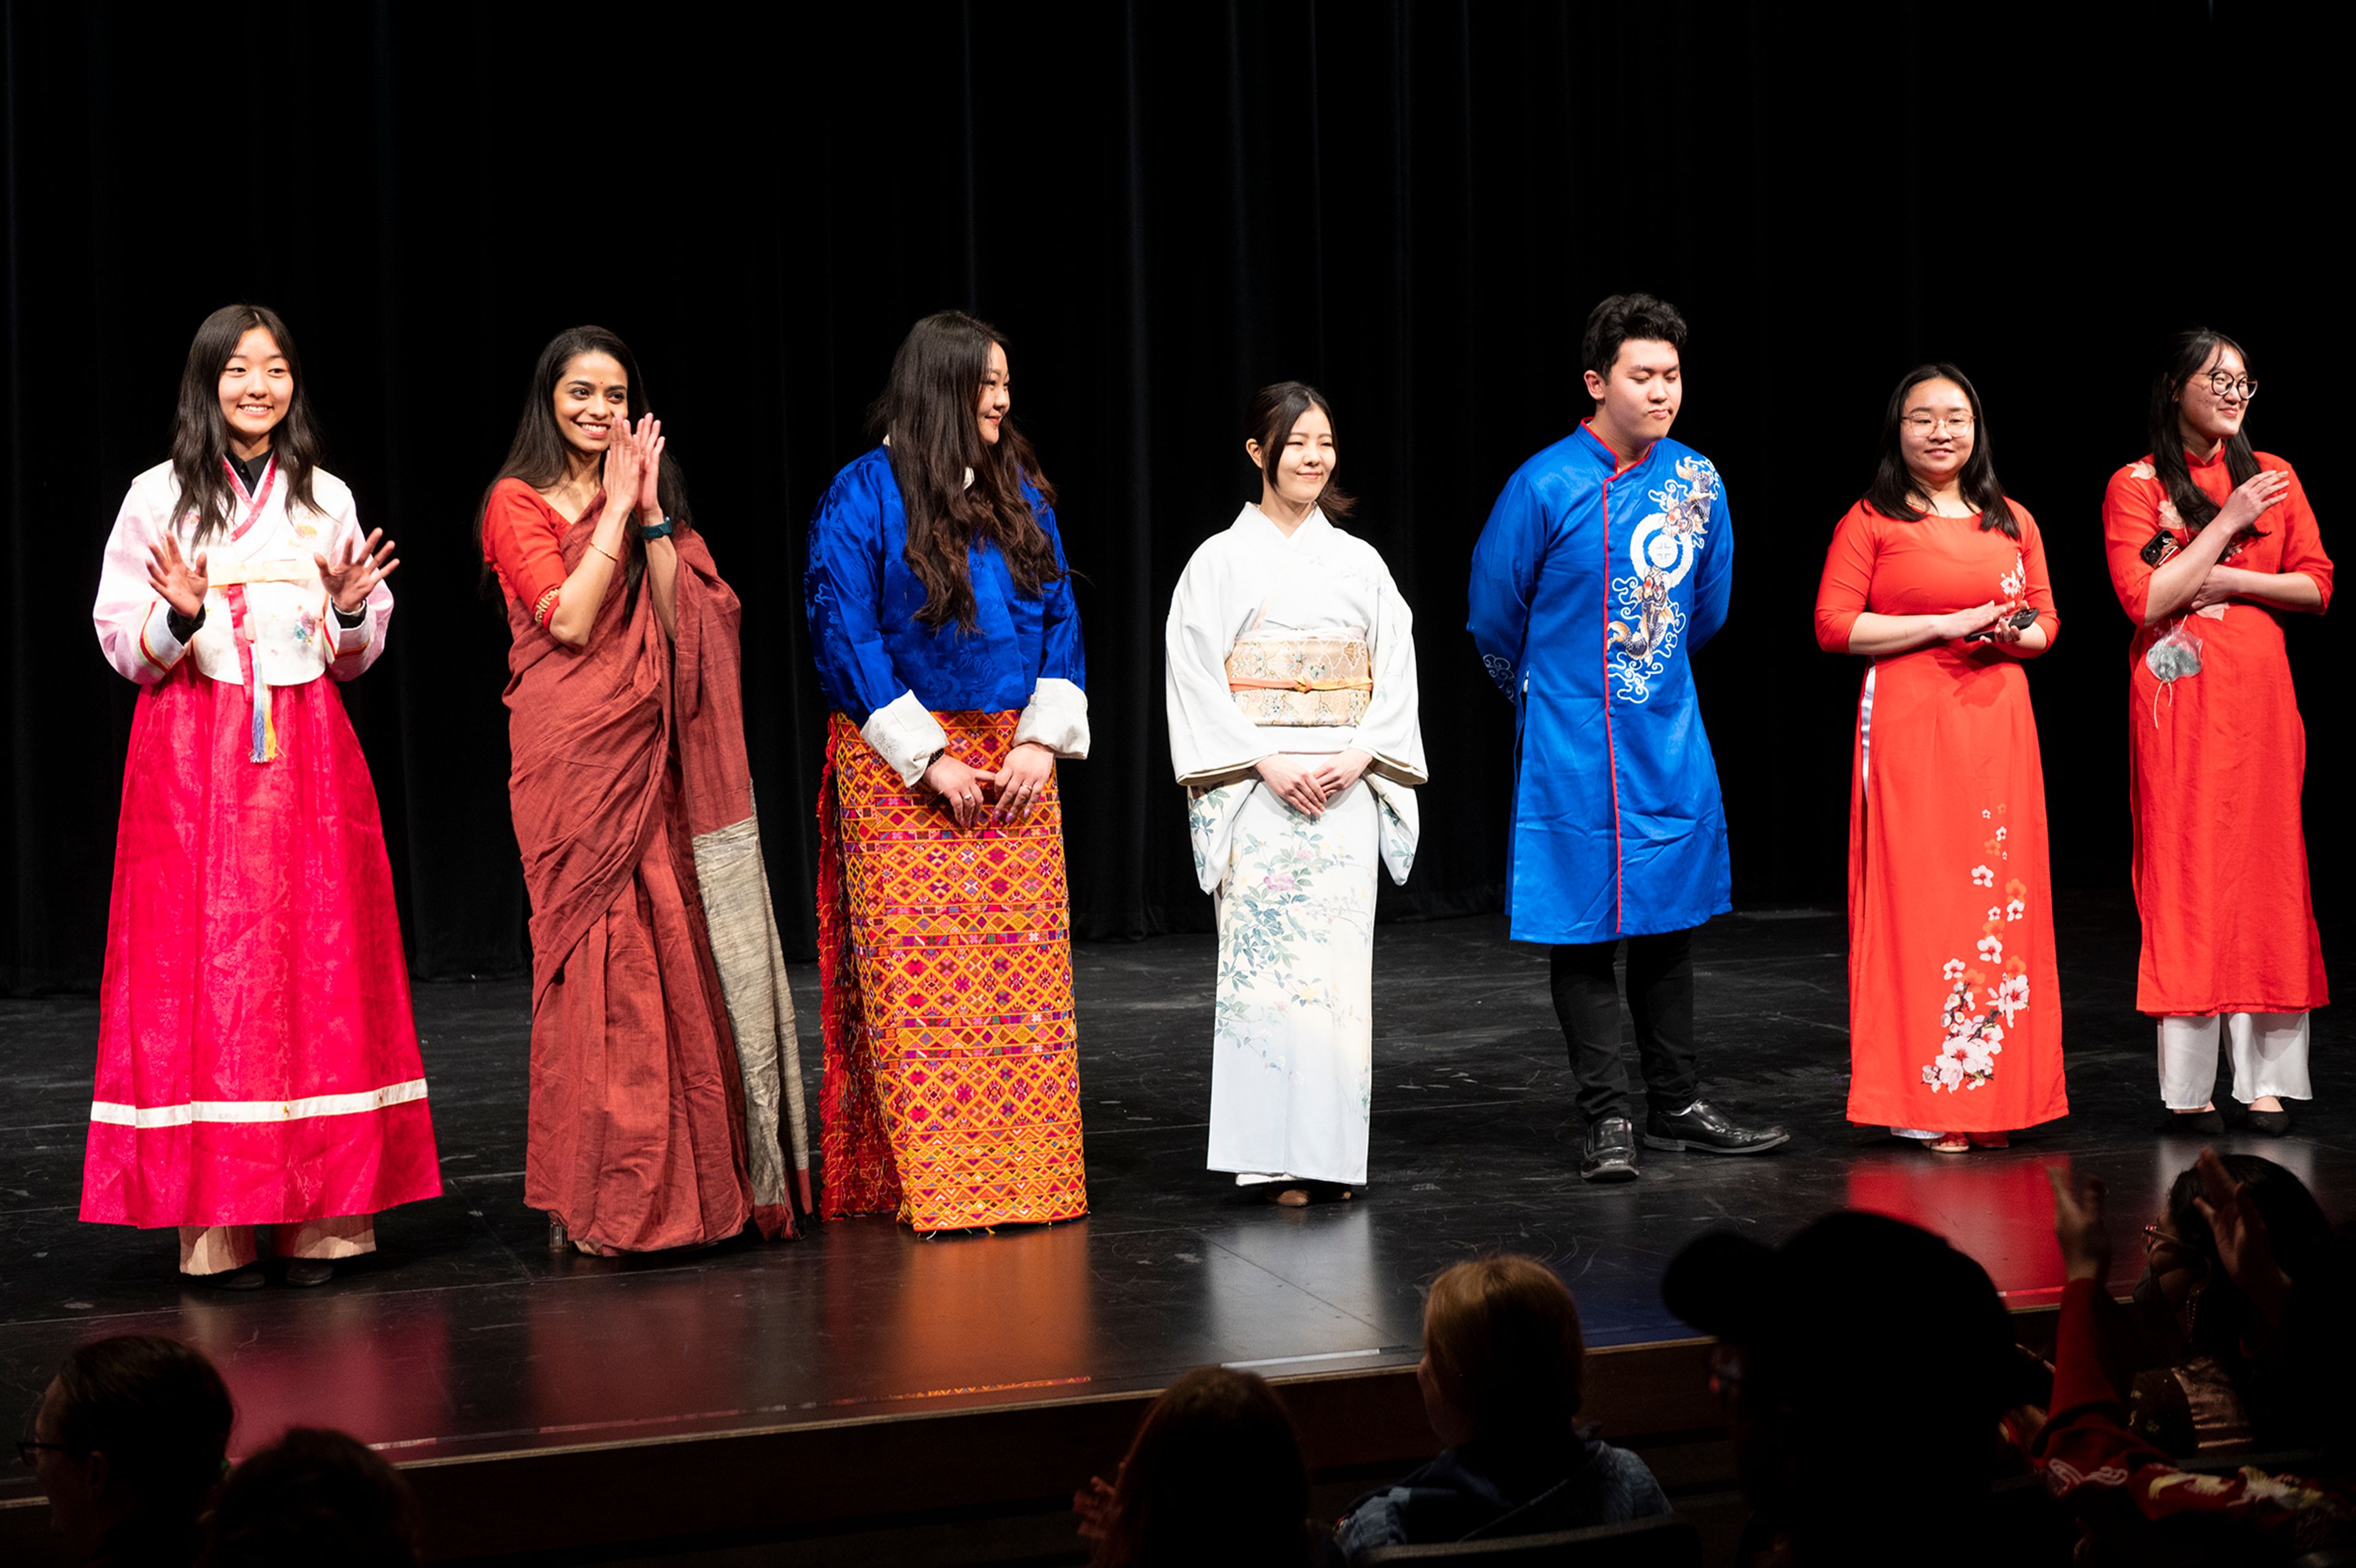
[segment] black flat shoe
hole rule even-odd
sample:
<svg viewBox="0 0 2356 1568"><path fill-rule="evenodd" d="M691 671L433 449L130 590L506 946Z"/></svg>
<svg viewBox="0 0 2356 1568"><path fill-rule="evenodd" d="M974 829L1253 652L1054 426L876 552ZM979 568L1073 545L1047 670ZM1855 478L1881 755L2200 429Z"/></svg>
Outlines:
<svg viewBox="0 0 2356 1568"><path fill-rule="evenodd" d="M1601 1118L1588 1128L1582 1146L1580 1174L1583 1180L1599 1183L1617 1183L1633 1180L1638 1177L1635 1144L1632 1122L1625 1116Z"/></svg>
<svg viewBox="0 0 2356 1568"><path fill-rule="evenodd" d="M184 1275L185 1279L210 1289L228 1291L248 1291L260 1288L265 1282L264 1271L259 1263L246 1264L232 1270L210 1274Z"/></svg>
<svg viewBox="0 0 2356 1568"><path fill-rule="evenodd" d="M2279 1137L2286 1136L2292 1130L2292 1115L2286 1109L2269 1112L2253 1109L2247 1112L2247 1124L2250 1131L2265 1136Z"/></svg>
<svg viewBox="0 0 2356 1568"><path fill-rule="evenodd" d="M2168 1112L2155 1130L2164 1135L2169 1135L2213 1137L2222 1136L2226 1129L2222 1114L2213 1108L2197 1113Z"/></svg>
<svg viewBox="0 0 2356 1568"><path fill-rule="evenodd" d="M285 1265L283 1276L284 1285L296 1287L314 1287L327 1284L334 1277L334 1264L327 1260L297 1258L289 1260Z"/></svg>
<svg viewBox="0 0 2356 1568"><path fill-rule="evenodd" d="M1671 1116L1650 1113L1643 1142L1647 1148L1673 1151L1693 1150L1716 1154L1742 1155L1762 1153L1787 1143L1790 1135L1780 1125L1751 1129L1739 1125L1705 1102L1697 1101L1684 1112Z"/></svg>

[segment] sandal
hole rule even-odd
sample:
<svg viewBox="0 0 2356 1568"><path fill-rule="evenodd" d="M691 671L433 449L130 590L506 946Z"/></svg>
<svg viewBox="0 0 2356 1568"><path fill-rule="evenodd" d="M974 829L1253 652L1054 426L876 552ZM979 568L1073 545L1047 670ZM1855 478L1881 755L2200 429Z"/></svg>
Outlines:
<svg viewBox="0 0 2356 1568"><path fill-rule="evenodd" d="M1355 1197L1353 1189L1340 1184L1319 1180L1308 1180L1281 1185L1271 1182L1265 1189L1268 1200L1279 1206L1297 1208L1325 1201L1348 1201Z"/></svg>
<svg viewBox="0 0 2356 1568"><path fill-rule="evenodd" d="M1972 1142L1968 1136L1960 1132L1950 1132L1943 1135L1935 1140L1926 1143L1924 1147L1932 1152L1939 1154L1960 1154L1968 1152L1972 1146Z"/></svg>

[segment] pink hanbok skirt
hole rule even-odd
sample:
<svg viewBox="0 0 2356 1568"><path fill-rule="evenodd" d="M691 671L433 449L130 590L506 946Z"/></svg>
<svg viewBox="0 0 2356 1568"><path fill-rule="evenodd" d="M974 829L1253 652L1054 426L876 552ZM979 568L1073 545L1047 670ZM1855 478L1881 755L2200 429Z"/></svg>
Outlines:
<svg viewBox="0 0 2356 1568"><path fill-rule="evenodd" d="M380 819L370 774L332 677L268 691L277 756L252 761L254 730L245 691L204 677L188 659L139 698L126 765L102 992L101 1030L80 1218L143 1227L282 1223L369 1213L442 1191Z"/></svg>

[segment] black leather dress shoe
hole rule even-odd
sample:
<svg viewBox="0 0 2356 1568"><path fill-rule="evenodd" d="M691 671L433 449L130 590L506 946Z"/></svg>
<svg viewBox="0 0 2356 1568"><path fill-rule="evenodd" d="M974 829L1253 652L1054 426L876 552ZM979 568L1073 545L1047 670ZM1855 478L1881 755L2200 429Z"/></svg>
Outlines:
<svg viewBox="0 0 2356 1568"><path fill-rule="evenodd" d="M1584 1181L1613 1184L1635 1179L1638 1175L1635 1142L1632 1122L1625 1116L1604 1117L1590 1125L1583 1140L1580 1174Z"/></svg>
<svg viewBox="0 0 2356 1568"><path fill-rule="evenodd" d="M327 1284L334 1277L334 1264L328 1260L298 1258L287 1261L282 1276L287 1285L298 1287L314 1287Z"/></svg>
<svg viewBox="0 0 2356 1568"><path fill-rule="evenodd" d="M2250 1131L2266 1136L2280 1137L2288 1134L2293 1126L2291 1114L2286 1109L2269 1112L2252 1109L2247 1112L2247 1125Z"/></svg>
<svg viewBox="0 0 2356 1568"><path fill-rule="evenodd" d="M2227 1128L2222 1113L2213 1108L2197 1113L2168 1112L2156 1129L2164 1135L2213 1137L2222 1136Z"/></svg>
<svg viewBox="0 0 2356 1568"><path fill-rule="evenodd" d="M237 1269L204 1275L183 1276L209 1288L230 1291L246 1291L262 1287L265 1282L264 1271L259 1263L244 1264Z"/></svg>
<svg viewBox="0 0 2356 1568"><path fill-rule="evenodd" d="M1649 1114L1644 1143L1649 1148L1674 1151L1695 1150L1718 1154L1743 1155L1765 1152L1787 1142L1790 1136L1781 1125L1750 1129L1738 1125L1705 1102L1697 1101L1683 1113L1672 1115Z"/></svg>

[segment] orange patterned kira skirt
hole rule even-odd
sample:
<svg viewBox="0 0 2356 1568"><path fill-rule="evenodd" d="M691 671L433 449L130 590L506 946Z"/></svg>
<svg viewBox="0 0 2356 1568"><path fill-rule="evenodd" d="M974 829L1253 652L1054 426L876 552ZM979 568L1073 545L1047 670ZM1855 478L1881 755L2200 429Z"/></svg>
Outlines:
<svg viewBox="0 0 2356 1568"><path fill-rule="evenodd" d="M1066 1220L1087 1212L1066 882L1058 782L1051 777L1027 821L958 826L937 795L905 783L866 743L845 714L832 715L819 805L821 847L818 895L824 1053L821 1214L827 1218L891 1210L920 1232ZM1010 752L1018 713L937 712L951 754L975 767L995 771Z"/></svg>

